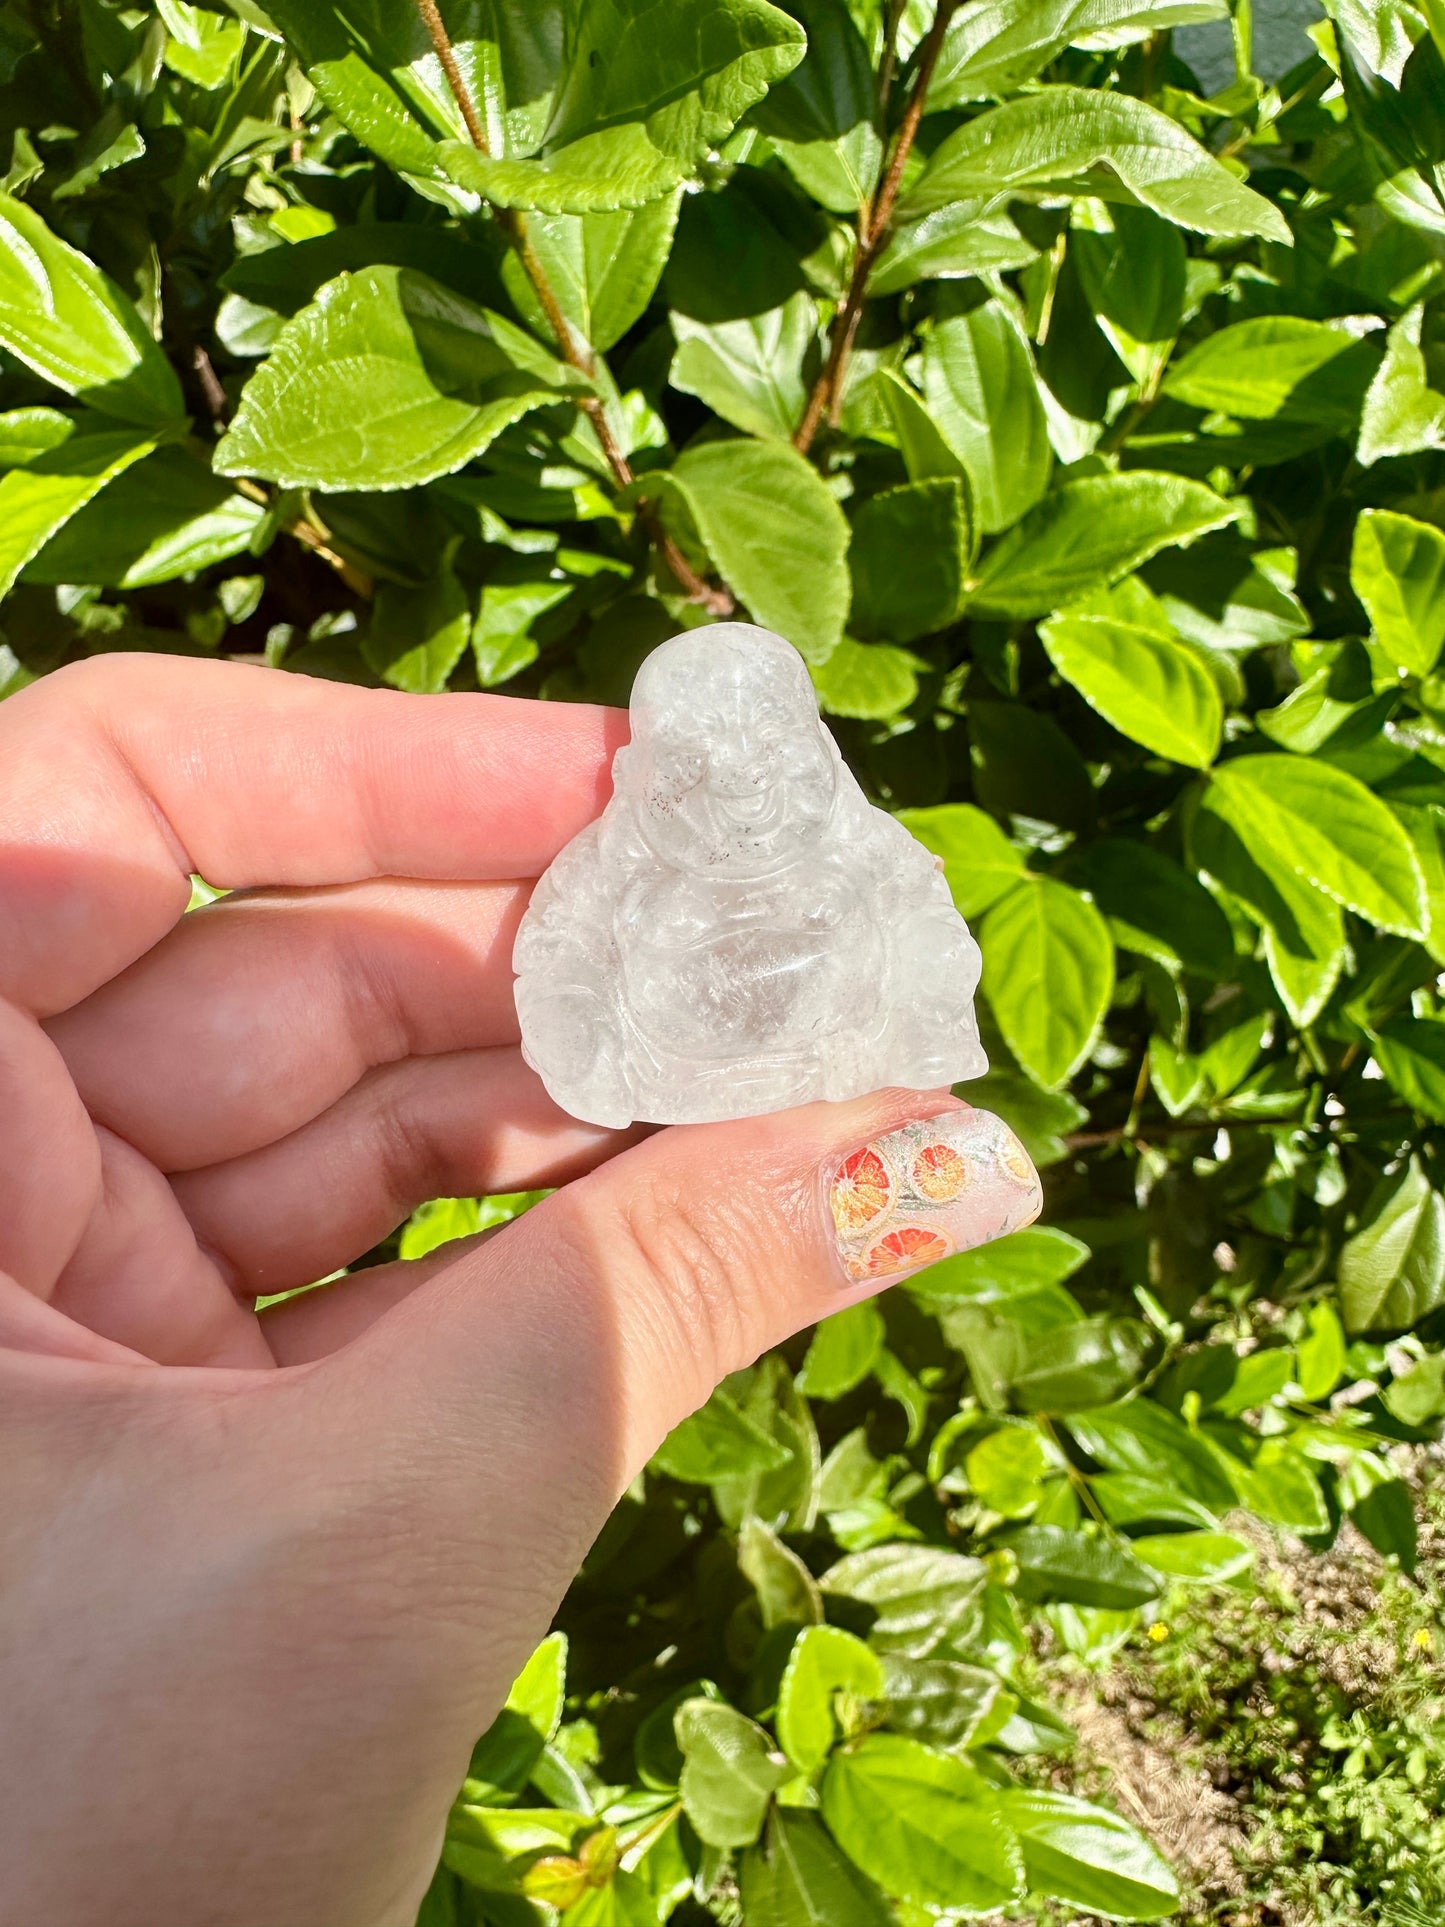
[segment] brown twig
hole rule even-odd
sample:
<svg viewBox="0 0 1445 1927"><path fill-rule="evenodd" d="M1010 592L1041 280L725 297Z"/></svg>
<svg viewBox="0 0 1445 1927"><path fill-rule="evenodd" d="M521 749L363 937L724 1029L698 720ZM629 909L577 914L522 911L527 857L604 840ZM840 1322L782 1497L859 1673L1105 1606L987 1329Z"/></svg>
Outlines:
<svg viewBox="0 0 1445 1927"><path fill-rule="evenodd" d="M909 100L892 149L884 178L873 200L860 214L856 257L846 299L834 318L828 356L813 388L793 442L796 448L806 454L825 415L841 402L844 373L861 318L870 272L886 241L902 175L922 117L933 72L942 49L944 37L959 0L938 0L935 17L919 50L919 62Z"/></svg>
<svg viewBox="0 0 1445 1927"><path fill-rule="evenodd" d="M525 214L513 208L493 208L494 217L512 245L541 306L562 358L585 377L594 373L591 351L574 335L544 267L531 243ZM697 601L714 614L729 615L736 605L728 589L711 585L695 571L662 526L655 506L644 500L637 510L652 542L690 601ZM435 0L415 0L475 149L485 156L490 152L487 138ZM609 424L600 398L590 394L576 403L591 424L618 489L625 489L635 480L631 467Z"/></svg>

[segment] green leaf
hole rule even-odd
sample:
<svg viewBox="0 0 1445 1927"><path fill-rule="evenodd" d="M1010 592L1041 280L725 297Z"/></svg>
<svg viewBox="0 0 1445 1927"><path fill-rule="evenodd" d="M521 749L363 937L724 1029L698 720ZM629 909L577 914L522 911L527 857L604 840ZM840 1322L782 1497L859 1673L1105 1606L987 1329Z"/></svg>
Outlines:
<svg viewBox="0 0 1445 1927"><path fill-rule="evenodd" d="M977 915L1013 888L1025 873L1024 857L989 815L969 803L899 811L898 820L929 850L943 859L945 875L959 911L968 919Z"/></svg>
<svg viewBox="0 0 1445 1927"><path fill-rule="evenodd" d="M568 11L561 72L541 140L516 147L510 140L487 156L459 139L443 141L437 154L456 182L501 205L562 213L640 205L670 192L766 92L801 61L807 43L801 26L764 0L670 0L665 28L650 0L583 0Z"/></svg>
<svg viewBox="0 0 1445 1927"><path fill-rule="evenodd" d="M1092 35L1113 46L1160 29L1224 16L1224 0L1028 0L982 0L955 15L948 29L927 97L930 111L1008 93L1043 70L1067 45L1088 43Z"/></svg>
<svg viewBox="0 0 1445 1927"><path fill-rule="evenodd" d="M147 428L174 427L185 421L185 405L172 367L132 304L92 262L53 233L32 208L0 192L0 344L47 381L105 413Z"/></svg>
<svg viewBox="0 0 1445 1927"><path fill-rule="evenodd" d="M1234 1489L1207 1442L1196 1435L1176 1415L1151 1400L1134 1399L1117 1407L1070 1415L1067 1425L1082 1449L1111 1471L1151 1479L1164 1479L1181 1492L1214 1511L1226 1510L1234 1499Z"/></svg>
<svg viewBox="0 0 1445 1927"><path fill-rule="evenodd" d="M1049 1895L1108 1919L1149 1920L1173 1915L1179 1903L1179 1889L1169 1866L1141 1833L1113 1813L1069 1795L1011 1787L1000 1794L999 1811L1021 1842L1030 1892Z"/></svg>
<svg viewBox="0 0 1445 1927"><path fill-rule="evenodd" d="M910 706L918 694L918 660L907 651L885 643L861 643L844 636L821 664L814 664L812 674L822 708L829 714L863 720L888 721Z"/></svg>
<svg viewBox="0 0 1445 1927"><path fill-rule="evenodd" d="M964 1300L978 1304L1003 1303L1060 1284L1087 1262L1090 1248L1073 1236L1055 1227L1031 1226L969 1251L957 1253L928 1268L909 1288L932 1300Z"/></svg>
<svg viewBox="0 0 1445 1927"><path fill-rule="evenodd" d="M1108 920L1116 943L1169 967L1189 969L1216 980L1227 977L1235 961L1231 927L1216 901L1191 872L1150 843L1111 837L1092 842L1068 868L1069 877L1089 892Z"/></svg>
<svg viewBox="0 0 1445 1927"><path fill-rule="evenodd" d="M215 451L215 466L220 473L260 475L293 487L394 490L452 473L488 446L502 429L533 408L561 399L578 378L516 326L464 300L417 270L382 266L339 277L283 327L271 355L245 386L235 419Z"/></svg>
<svg viewBox="0 0 1445 1927"><path fill-rule="evenodd" d="M863 1381L874 1367L886 1339L883 1317L873 1300L865 1300L823 1320L816 1329L802 1367L795 1381L798 1390L807 1396L827 1400L840 1398Z"/></svg>
<svg viewBox="0 0 1445 1927"><path fill-rule="evenodd" d="M753 113L751 122L768 135L781 161L813 198L836 213L855 214L868 203L878 180L884 147L876 127L875 82L867 44L842 0L791 0L790 9L807 29L807 56L786 78L774 85Z"/></svg>
<svg viewBox="0 0 1445 1927"><path fill-rule="evenodd" d="M1092 1493L1109 1522L1121 1528L1168 1524L1192 1526L1213 1530L1218 1522L1213 1512L1196 1499L1176 1490L1166 1480L1128 1473L1107 1473L1094 1476L1091 1482Z"/></svg>
<svg viewBox="0 0 1445 1927"><path fill-rule="evenodd" d="M948 1640L961 1637L978 1616L978 1601L986 1573L980 1561L956 1553L922 1545L887 1545L847 1555L821 1576L823 1592L869 1607L875 1616L868 1630L869 1643L880 1653L923 1659Z"/></svg>
<svg viewBox="0 0 1445 1927"><path fill-rule="evenodd" d="M1387 1021L1372 1039L1372 1053L1387 1083L1417 1112L1435 1122L1445 1123L1445 1019L1402 1016Z"/></svg>
<svg viewBox="0 0 1445 1927"><path fill-rule="evenodd" d="M1014 1838L995 1812L993 1790L981 1775L954 1758L902 1736L874 1734L831 1760L822 1784L822 1812L832 1834L852 1860L889 1893L929 1906L983 1912L1008 1904L1023 1892L1023 1862Z"/></svg>
<svg viewBox="0 0 1445 1927"><path fill-rule="evenodd" d="M1080 279L1098 325L1134 380L1152 391L1182 324L1187 299L1188 263L1184 241L1176 227L1144 208L1086 203L1076 211L1069 245L1078 267Z"/></svg>
<svg viewBox="0 0 1445 1927"><path fill-rule="evenodd" d="M1024 1597L1035 1600L1060 1599L1094 1607L1120 1609L1143 1605L1160 1594L1159 1580L1122 1544L1112 1539L1051 1525L1032 1525L1011 1534L1006 1542L1019 1564L1016 1588Z"/></svg>
<svg viewBox="0 0 1445 1927"><path fill-rule="evenodd" d="M669 484L683 495L704 545L722 575L761 623L786 636L811 663L824 662L841 637L850 597L846 559L849 527L837 502L815 470L793 448L777 442L715 441L686 450L666 477Z"/></svg>
<svg viewBox="0 0 1445 1927"><path fill-rule="evenodd" d="M769 1817L763 1844L744 1854L739 1875L743 1915L750 1927L890 1927L895 1915L875 1886L840 1852L817 1815L778 1806Z"/></svg>
<svg viewBox="0 0 1445 1927"><path fill-rule="evenodd" d="M779 1470L789 1462L790 1453L770 1433L740 1410L737 1404L719 1387L704 1405L674 1429L653 1457L652 1466L667 1475L691 1483L706 1484L722 1478Z"/></svg>
<svg viewBox="0 0 1445 1927"><path fill-rule="evenodd" d="M1016 1517L1028 1511L1041 1496L1041 1482L1049 1464L1040 1434L1029 1425L990 1432L967 1453L963 1466L969 1486L982 1505L1004 1517Z"/></svg>
<svg viewBox="0 0 1445 1927"><path fill-rule="evenodd" d="M265 517L265 506L244 496L214 474L188 450L162 446L119 477L98 498L72 516L26 568L26 580L51 583L89 583L126 588L144 587L206 568L245 550Z"/></svg>
<svg viewBox="0 0 1445 1927"><path fill-rule="evenodd" d="M948 1751L958 1751L977 1741L984 1730L992 1730L1009 1698L998 1675L983 1667L943 1658L918 1661L890 1658L885 1665L886 1712L889 1729Z"/></svg>
<svg viewBox="0 0 1445 1927"><path fill-rule="evenodd" d="M1221 1583L1248 1571L1254 1562L1254 1551L1246 1542L1230 1534L1207 1530L1142 1537L1132 1540L1132 1552L1146 1565L1172 1579L1202 1583Z"/></svg>
<svg viewBox="0 0 1445 1927"><path fill-rule="evenodd" d="M1243 185L1171 118L1131 96L1056 84L981 114L943 140L901 202L901 218L910 220L952 201L976 196L984 205L1027 190L1070 184L1098 169L1084 191L1096 192L1112 175L1143 204L1178 225L1208 234L1251 235L1289 244L1291 231L1278 211L1261 196Z"/></svg>
<svg viewBox="0 0 1445 1927"><path fill-rule="evenodd" d="M1025 266L1038 257L1038 250L1020 231L1006 210L980 216L971 203L949 204L915 221L895 224L870 273L867 292L874 297L897 293L924 280L958 278Z"/></svg>
<svg viewBox="0 0 1445 1927"><path fill-rule="evenodd" d="M1445 1302L1445 1201L1431 1186L1415 1158L1395 1177L1383 1180L1368 1205L1359 1228L1343 1247L1339 1261L1341 1306L1346 1330L1352 1333L1409 1329Z"/></svg>
<svg viewBox="0 0 1445 1927"><path fill-rule="evenodd" d="M1356 453L1361 464L1367 466L1387 457L1414 453L1445 446L1445 396L1431 388L1421 343L1423 304L1416 304L1389 329L1386 353L1365 396Z"/></svg>
<svg viewBox="0 0 1445 1927"><path fill-rule="evenodd" d="M1160 755L1197 768L1208 768L1219 751L1224 711L1217 684L1196 653L1174 638L1154 596L1135 577L1111 591L1100 592L1040 625L1039 634L1056 669L1117 730Z"/></svg>
<svg viewBox="0 0 1445 1927"><path fill-rule="evenodd" d="M1044 1092L1031 1080L1015 1073L994 1071L970 1083L969 1096L978 1108L994 1110L1015 1131L1035 1165L1041 1168L1060 1161L1067 1153L1066 1134L1080 1128L1087 1119L1087 1110L1068 1094Z"/></svg>
<svg viewBox="0 0 1445 1927"><path fill-rule="evenodd" d="M857 635L905 643L947 627L961 612L971 549L967 498L960 480L937 478L888 489L866 501L854 518L849 555L853 586L851 626Z"/></svg>
<svg viewBox="0 0 1445 1927"><path fill-rule="evenodd" d="M1335 1389L1346 1369L1346 1340L1339 1316L1332 1303L1320 1302L1310 1308L1308 1316L1308 1332L1296 1347L1296 1378L1303 1396L1312 1403L1322 1401Z"/></svg>
<svg viewBox="0 0 1445 1927"><path fill-rule="evenodd" d="M869 1646L839 1626L818 1625L804 1628L791 1649L778 1691L777 1728L780 1745L799 1772L810 1776L824 1762L839 1736L837 1701L841 1694L862 1705L883 1698L884 1674L881 1661Z"/></svg>
<svg viewBox="0 0 1445 1927"><path fill-rule="evenodd" d="M733 1707L707 1698L695 1698L682 1703L674 1717L676 1737L683 1754L680 1790L684 1809L699 1837L710 1846L739 1847L750 1845L760 1834L772 1793L790 1773L786 1760L774 1752L768 1733Z"/></svg>
<svg viewBox="0 0 1445 1927"><path fill-rule="evenodd" d="M1318 759L1272 754L1237 757L1212 772L1208 805L1231 826L1251 858L1272 878L1298 876L1383 929L1420 937L1426 926L1426 902L1419 864L1406 834L1390 810L1355 777Z"/></svg>
<svg viewBox="0 0 1445 1927"><path fill-rule="evenodd" d="M695 396L743 432L788 441L800 420L809 390L804 365L817 334L817 316L812 296L800 291L781 307L759 315L707 324L674 312L671 325L678 344L670 369L671 385Z"/></svg>
<svg viewBox="0 0 1445 1927"><path fill-rule="evenodd" d="M522 1787L538 1764L548 1742L555 1736L563 1711L567 1652L566 1635L551 1633L533 1653L510 1690L502 1711L474 1747L467 1773L467 1797L483 1804L499 1802Z"/></svg>
<svg viewBox="0 0 1445 1927"><path fill-rule="evenodd" d="M1383 1556L1397 1558L1406 1573L1416 1571L1418 1540L1415 1502L1409 1485L1389 1465L1372 1454L1362 1453L1352 1456L1343 1469L1339 1484L1339 1497L1353 1524Z"/></svg>
<svg viewBox="0 0 1445 1927"><path fill-rule="evenodd" d="M94 428L87 423L64 441L37 456L28 467L11 469L0 477L0 596L7 594L24 566L45 548L51 537L116 475L148 454L155 446L154 439L138 428Z"/></svg>
<svg viewBox="0 0 1445 1927"><path fill-rule="evenodd" d="M471 598L449 565L445 565L420 587L384 583L378 588L363 649L369 665L391 686L415 692L442 691L467 647L472 627Z"/></svg>
<svg viewBox="0 0 1445 1927"><path fill-rule="evenodd" d="M554 1738L562 1716L568 1646L567 1636L560 1631L549 1634L534 1651L508 1694L506 1706L531 1721L548 1741Z"/></svg>
<svg viewBox="0 0 1445 1927"><path fill-rule="evenodd" d="M1047 1089L1067 1082L1092 1051L1114 988L1114 946L1103 917L1089 899L1057 880L1038 876L990 908L978 933L984 957L983 988L1011 1051L1022 1067Z"/></svg>
<svg viewBox="0 0 1445 1927"><path fill-rule="evenodd" d="M1163 384L1164 392L1174 399L1202 409L1252 420L1293 419L1350 429L1359 415L1363 393L1374 371L1378 349L1342 328L1290 315L1264 315L1213 332L1172 367Z"/></svg>
<svg viewBox="0 0 1445 1927"><path fill-rule="evenodd" d="M822 1621L823 1611L819 1588L801 1559L762 1520L751 1516L744 1520L739 1536L739 1568L755 1588L763 1629L770 1631L780 1626L809 1626Z"/></svg>
<svg viewBox="0 0 1445 1927"><path fill-rule="evenodd" d="M1138 470L1083 477L1063 484L1038 504L985 555L971 601L980 612L1015 617L1043 616L1126 574L1163 549L1221 527L1233 520L1237 509L1202 484L1180 477Z"/></svg>
<svg viewBox="0 0 1445 1927"><path fill-rule="evenodd" d="M582 214L534 214L527 223L527 240L558 300L563 315L585 344L600 352L610 349L643 314L658 284L673 241L680 196L674 191L640 208L598 209ZM501 258L501 279L519 312L543 339L550 339L550 322L516 251L508 250Z"/></svg>
<svg viewBox="0 0 1445 1927"><path fill-rule="evenodd" d="M1021 1411L1058 1414L1089 1407L1120 1396L1139 1380L1148 1348L1147 1331L1138 1321L1111 1315L1070 1322L1042 1332L1021 1333L1012 1358L1000 1355L1004 1390L1011 1405Z"/></svg>
<svg viewBox="0 0 1445 1927"><path fill-rule="evenodd" d="M1413 1428L1428 1426L1434 1419L1445 1416L1445 1353L1434 1353L1412 1364L1409 1370L1396 1375L1382 1395L1384 1404L1391 1414L1403 1424Z"/></svg>
<svg viewBox="0 0 1445 1927"><path fill-rule="evenodd" d="M923 385L929 413L966 472L979 531L989 535L1010 527L1045 494L1054 462L1029 342L1011 308L999 299L937 320L926 337L923 358Z"/></svg>
<svg viewBox="0 0 1445 1927"><path fill-rule="evenodd" d="M1369 616L1378 642L1387 658L1404 673L1425 677L1435 666L1445 634L1445 534L1408 516L1381 509L1365 509L1356 524L1351 561L1351 584Z"/></svg>
<svg viewBox="0 0 1445 1927"><path fill-rule="evenodd" d="M920 482L939 477L966 477L963 463L947 442L920 396L895 372L885 368L874 378L891 425L893 434L911 482Z"/></svg>

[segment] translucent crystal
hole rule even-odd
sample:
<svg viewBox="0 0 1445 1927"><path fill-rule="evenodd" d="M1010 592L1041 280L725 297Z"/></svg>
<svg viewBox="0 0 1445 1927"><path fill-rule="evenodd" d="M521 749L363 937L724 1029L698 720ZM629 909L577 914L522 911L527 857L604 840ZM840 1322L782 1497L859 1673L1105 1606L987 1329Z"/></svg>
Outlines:
<svg viewBox="0 0 1445 1927"><path fill-rule="evenodd" d="M632 740L613 760L614 795L601 816L562 850L538 885L518 934L513 958L524 1055L565 1111L597 1124L694 1122L753 1115L817 1099L845 1099L891 1084L923 1089L978 1075L987 1068L973 1007L981 959L935 859L891 816L869 805L821 719L804 662L780 636L743 623L721 623L680 634L651 653L637 676L631 702Z"/></svg>

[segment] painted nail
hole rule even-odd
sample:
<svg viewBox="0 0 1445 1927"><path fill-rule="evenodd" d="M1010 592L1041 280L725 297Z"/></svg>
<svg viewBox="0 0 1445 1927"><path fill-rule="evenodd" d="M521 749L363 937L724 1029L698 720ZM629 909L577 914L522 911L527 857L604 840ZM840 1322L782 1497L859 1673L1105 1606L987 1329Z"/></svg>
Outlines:
<svg viewBox="0 0 1445 1927"><path fill-rule="evenodd" d="M1038 1173L1017 1137L999 1117L984 1111L968 1110L908 1124L823 1167L822 1179L843 1269L850 1283L897 1278L1017 1230L1037 1217L1043 1201Z"/></svg>

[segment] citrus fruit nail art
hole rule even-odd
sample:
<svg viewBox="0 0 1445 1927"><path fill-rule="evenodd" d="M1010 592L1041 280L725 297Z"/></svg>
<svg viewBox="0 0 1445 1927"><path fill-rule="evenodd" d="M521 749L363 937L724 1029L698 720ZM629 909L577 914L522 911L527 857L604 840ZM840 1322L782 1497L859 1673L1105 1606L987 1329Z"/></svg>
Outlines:
<svg viewBox="0 0 1445 1927"><path fill-rule="evenodd" d="M824 1186L844 1272L855 1283L894 1280L1004 1235L1031 1222L1043 1201L1037 1175L1020 1141L1002 1120L986 1112L961 1111L907 1125L825 1167Z"/></svg>
<svg viewBox="0 0 1445 1927"><path fill-rule="evenodd" d="M876 1229L890 1215L897 1192L897 1181L893 1168L876 1147L865 1146L844 1161L833 1178L830 1195L832 1215L840 1236L850 1239Z"/></svg>

